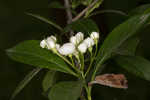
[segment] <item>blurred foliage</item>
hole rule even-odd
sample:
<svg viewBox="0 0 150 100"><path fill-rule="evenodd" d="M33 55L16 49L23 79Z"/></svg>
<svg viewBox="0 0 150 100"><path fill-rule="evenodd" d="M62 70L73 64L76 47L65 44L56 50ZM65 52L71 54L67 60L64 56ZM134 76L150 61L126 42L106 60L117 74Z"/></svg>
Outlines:
<svg viewBox="0 0 150 100"><path fill-rule="evenodd" d="M37 39L41 39L48 35L49 35L53 32L59 33L55 28L45 23L25 14L25 12L34 12L46 17L49 17L57 23L63 27L66 22L63 20L66 18L64 14L64 10L49 9L49 5L52 0L0 0L0 13L1 11L0 18L0 64L1 68L0 73L0 100L8 100L13 92L17 85L30 70L32 70L32 67L28 67L29 65L22 64L11 60L7 57L4 50L22 41L27 40ZM133 75L118 67L116 63L111 61L106 65L108 67L101 72L103 73L107 72L114 73L123 73L126 75L129 82L129 89L125 90L116 89L102 86L95 86L94 89L93 96L94 100L99 100L99 98L103 100L134 100L132 99L141 100L150 100L150 83L145 80L140 79ZM15 99L16 100L47 100L42 93L42 86L41 81L47 70L43 70L45 71L39 73ZM95 20L103 34L102 33L102 37L105 37L115 26L119 24L127 18L121 15L116 14L112 14L101 14L96 16L92 16L92 19ZM98 8L99 10L108 9L112 9L119 10L123 11L127 13L134 8L138 6L143 4L150 3L150 0L118 0L112 1L108 0L104 0L102 7ZM137 55L141 55L150 60L150 51L149 53L150 48L149 44L150 40L149 38L150 36L149 31L150 33L150 28L149 26L141 31L142 34L138 35L141 41L138 47ZM65 74L62 74L63 75L65 78Z"/></svg>

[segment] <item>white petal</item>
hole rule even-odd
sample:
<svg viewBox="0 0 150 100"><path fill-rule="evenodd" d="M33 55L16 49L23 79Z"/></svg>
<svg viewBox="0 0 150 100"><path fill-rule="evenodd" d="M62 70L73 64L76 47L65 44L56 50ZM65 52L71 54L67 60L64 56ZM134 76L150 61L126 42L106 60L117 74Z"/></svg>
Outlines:
<svg viewBox="0 0 150 100"><path fill-rule="evenodd" d="M78 50L82 53L85 53L87 50L87 44L83 42L84 43L82 43L78 46Z"/></svg>
<svg viewBox="0 0 150 100"><path fill-rule="evenodd" d="M43 40L40 42L40 46L43 48L45 48L47 44L45 40Z"/></svg>
<svg viewBox="0 0 150 100"><path fill-rule="evenodd" d="M55 48L56 44L54 40L51 38L47 38L46 42L47 42L48 49L50 49Z"/></svg>
<svg viewBox="0 0 150 100"><path fill-rule="evenodd" d="M70 39L70 42L76 45L77 43L77 38L74 36L73 35Z"/></svg>
<svg viewBox="0 0 150 100"><path fill-rule="evenodd" d="M89 38L87 38L82 42L86 43L88 48L94 45L94 40L93 39L88 37Z"/></svg>
<svg viewBox="0 0 150 100"><path fill-rule="evenodd" d="M84 38L84 34L82 32L78 32L75 36L77 40L77 43L80 43Z"/></svg>
<svg viewBox="0 0 150 100"><path fill-rule="evenodd" d="M67 55L72 54L75 52L75 45L72 43L66 43L61 47L59 49L59 53L63 55Z"/></svg>
<svg viewBox="0 0 150 100"><path fill-rule="evenodd" d="M97 32L92 32L90 36L93 40L100 38L99 37L99 33Z"/></svg>
<svg viewBox="0 0 150 100"><path fill-rule="evenodd" d="M51 35L50 38L54 40L56 43L57 40L55 36Z"/></svg>
<svg viewBox="0 0 150 100"><path fill-rule="evenodd" d="M81 32L78 32L76 35L77 38L80 38L80 40L83 40L84 36L85 35Z"/></svg>

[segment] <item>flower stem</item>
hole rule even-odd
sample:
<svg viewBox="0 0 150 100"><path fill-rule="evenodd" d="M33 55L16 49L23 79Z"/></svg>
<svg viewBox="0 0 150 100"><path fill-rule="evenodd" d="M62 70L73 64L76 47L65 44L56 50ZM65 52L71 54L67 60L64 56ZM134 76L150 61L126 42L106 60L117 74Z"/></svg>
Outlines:
<svg viewBox="0 0 150 100"><path fill-rule="evenodd" d="M86 77L90 70L93 62L95 60L92 58L92 54L91 52L91 57L90 64L85 74L85 78Z"/></svg>
<svg viewBox="0 0 150 100"><path fill-rule="evenodd" d="M88 95L87 93L88 96L88 100L92 100L91 95L91 87L89 87L88 90Z"/></svg>
<svg viewBox="0 0 150 100"><path fill-rule="evenodd" d="M96 49L94 55L94 57L91 51L91 59L90 64L85 74L85 78L86 77L90 70L92 66L93 62L95 59L97 53L98 47L98 42L96 42ZM93 57L92 58L92 56L93 56Z"/></svg>
<svg viewBox="0 0 150 100"><path fill-rule="evenodd" d="M88 95L88 100L92 100L90 95Z"/></svg>
<svg viewBox="0 0 150 100"><path fill-rule="evenodd" d="M56 51L56 54L69 64L71 66L73 66L69 60L68 60L64 57L58 53Z"/></svg>
<svg viewBox="0 0 150 100"><path fill-rule="evenodd" d="M78 73L82 74L82 72L76 67L72 57L72 55L70 55L70 58L72 62L72 68L78 72Z"/></svg>
<svg viewBox="0 0 150 100"><path fill-rule="evenodd" d="M101 67L103 62L104 62L105 58L105 56L100 60L99 65L99 66L95 68L95 69L92 75L91 81L93 81L96 75L97 70Z"/></svg>
<svg viewBox="0 0 150 100"><path fill-rule="evenodd" d="M84 72L84 56L85 55L81 54L81 70L84 74L83 70Z"/></svg>
<svg viewBox="0 0 150 100"><path fill-rule="evenodd" d="M87 98L88 100L92 100L91 95L91 87L84 86L87 93Z"/></svg>
<svg viewBox="0 0 150 100"><path fill-rule="evenodd" d="M72 62L72 64L75 68L75 65L71 54L70 56L69 56Z"/></svg>

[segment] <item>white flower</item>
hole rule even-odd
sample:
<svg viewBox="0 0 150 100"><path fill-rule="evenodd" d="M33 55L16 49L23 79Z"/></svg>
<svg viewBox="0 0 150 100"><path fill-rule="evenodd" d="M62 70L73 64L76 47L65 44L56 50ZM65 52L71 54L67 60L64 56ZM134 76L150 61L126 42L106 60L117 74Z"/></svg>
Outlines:
<svg viewBox="0 0 150 100"><path fill-rule="evenodd" d="M65 55L69 55L74 53L75 51L75 45L72 43L65 43L64 45L60 47L58 51L59 51L60 54Z"/></svg>
<svg viewBox="0 0 150 100"><path fill-rule="evenodd" d="M96 38L96 41L99 37L99 33L97 32L92 32L90 36L94 41Z"/></svg>
<svg viewBox="0 0 150 100"><path fill-rule="evenodd" d="M40 45L42 48L53 49L53 51L55 47L56 49L56 40L57 40L55 36L51 35L50 37L47 37L47 39L42 40L40 44ZM57 45L57 47L58 47L58 46Z"/></svg>
<svg viewBox="0 0 150 100"><path fill-rule="evenodd" d="M56 47L55 39L51 37L48 37L47 40L46 39L48 49L51 49Z"/></svg>
<svg viewBox="0 0 150 100"><path fill-rule="evenodd" d="M87 51L87 47L88 48L86 43L82 42L78 47L78 49L81 53L85 53Z"/></svg>
<svg viewBox="0 0 150 100"><path fill-rule="evenodd" d="M84 34L82 32L78 32L75 36L78 44L79 43L84 39Z"/></svg>
<svg viewBox="0 0 150 100"><path fill-rule="evenodd" d="M70 42L76 45L77 45L82 41L84 37L83 33L79 32L74 36L73 35L70 39Z"/></svg>
<svg viewBox="0 0 150 100"><path fill-rule="evenodd" d="M87 38L83 41L87 46L89 48L93 46L94 44L94 40L91 38L89 37Z"/></svg>
<svg viewBox="0 0 150 100"><path fill-rule="evenodd" d="M55 36L51 35L50 37L47 37L53 39L54 42L58 41L57 40Z"/></svg>
<svg viewBox="0 0 150 100"><path fill-rule="evenodd" d="M40 43L40 45L43 49L44 48L47 46L46 40L42 40Z"/></svg>
<svg viewBox="0 0 150 100"><path fill-rule="evenodd" d="M70 39L70 42L74 44L75 45L77 45L77 38L74 36L73 35Z"/></svg>

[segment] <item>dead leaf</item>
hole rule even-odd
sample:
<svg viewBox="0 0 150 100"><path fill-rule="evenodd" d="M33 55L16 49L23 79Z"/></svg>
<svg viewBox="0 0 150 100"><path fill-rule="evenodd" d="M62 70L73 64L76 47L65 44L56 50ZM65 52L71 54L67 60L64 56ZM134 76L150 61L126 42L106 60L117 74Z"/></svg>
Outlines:
<svg viewBox="0 0 150 100"><path fill-rule="evenodd" d="M95 84L99 84L112 87L117 88L121 88L125 89L128 88L126 77L122 74L105 74L97 76L96 75L95 81L90 82L89 85Z"/></svg>

